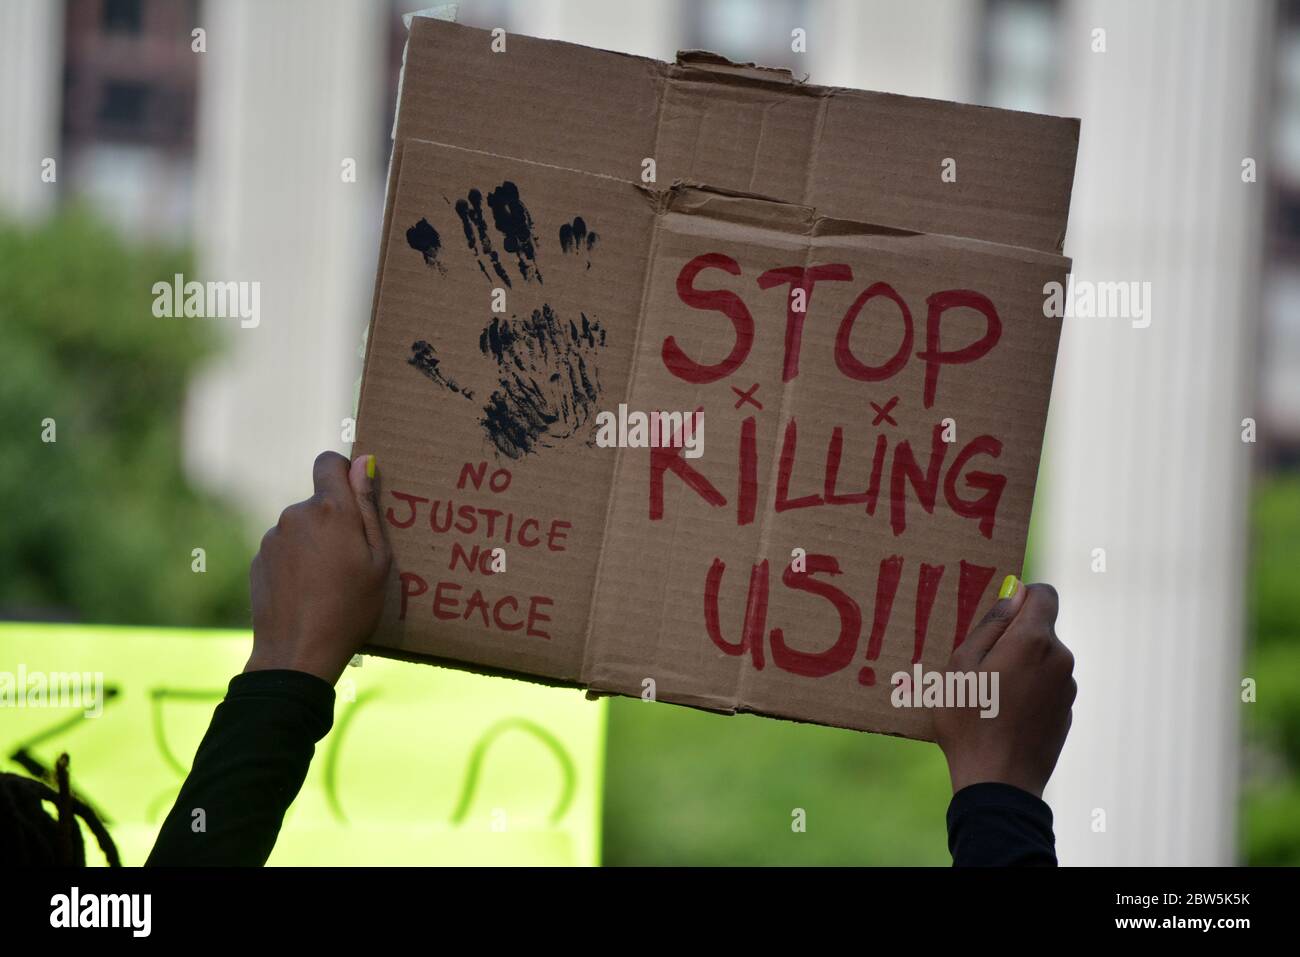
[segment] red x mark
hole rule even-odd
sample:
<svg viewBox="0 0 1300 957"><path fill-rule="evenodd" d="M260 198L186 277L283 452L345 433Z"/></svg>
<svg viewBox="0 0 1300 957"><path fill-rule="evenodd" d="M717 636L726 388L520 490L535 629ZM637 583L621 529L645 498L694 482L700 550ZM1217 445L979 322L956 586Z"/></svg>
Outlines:
<svg viewBox="0 0 1300 957"><path fill-rule="evenodd" d="M732 390L740 397L734 407L738 409L747 402L751 403L761 411L763 408L762 404L753 397L759 387L759 383L755 383L749 391L743 391L735 386L731 386Z"/></svg>
<svg viewBox="0 0 1300 957"><path fill-rule="evenodd" d="M899 401L899 397L895 396L889 400L883 408L872 402L869 403L877 414L872 423L873 426L880 424L882 420L887 422L892 425L897 426L898 424L889 413Z"/></svg>

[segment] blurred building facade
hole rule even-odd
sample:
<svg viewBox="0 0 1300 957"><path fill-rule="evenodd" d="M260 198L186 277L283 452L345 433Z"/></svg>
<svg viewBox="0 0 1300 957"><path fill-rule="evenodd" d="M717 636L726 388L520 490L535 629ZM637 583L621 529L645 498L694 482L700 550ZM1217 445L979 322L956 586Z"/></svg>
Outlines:
<svg viewBox="0 0 1300 957"><path fill-rule="evenodd" d="M1059 631L1076 651L1081 692L1073 734L1051 791L1064 863L1228 863L1234 859L1237 746L1236 696L1243 627L1242 586L1247 482L1252 469L1300 462L1300 3L1090 0L728 0L617 5L601 0L472 0L458 5L461 22L664 58L692 46L792 68L818 82L1084 117L1067 252L1079 277L1152 282L1154 311L1149 329L1114 320L1066 322L1036 521L1040 577L1055 581L1064 597ZM406 6L349 0L10 0L0 6L0 77L24 94L0 101L0 211L40 217L61 200L88 197L128 230L193 241L205 279L261 281L263 320L257 329L230 329L228 355L194 387L186 442L194 475L240 500L262 526L307 489L305 465L321 447L345 450L371 289ZM1239 441L1243 418L1259 421L1259 444ZM790 31L807 30L807 54L791 51ZM59 161L56 184L39 176L45 158ZM1242 161L1255 160L1258 182L1242 182ZM1097 548L1106 550L1107 571L1094 571Z"/></svg>

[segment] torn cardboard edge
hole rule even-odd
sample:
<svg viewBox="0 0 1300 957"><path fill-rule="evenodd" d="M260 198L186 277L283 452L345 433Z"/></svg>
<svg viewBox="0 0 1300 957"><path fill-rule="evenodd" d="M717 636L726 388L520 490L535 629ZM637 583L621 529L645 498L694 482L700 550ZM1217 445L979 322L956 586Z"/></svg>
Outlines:
<svg viewBox="0 0 1300 957"><path fill-rule="evenodd" d="M809 80L808 73L796 77L790 69L761 66L753 62L738 63L714 52L700 49L677 51L675 65L682 68L707 70L719 75L735 76L748 80L788 85L803 85Z"/></svg>

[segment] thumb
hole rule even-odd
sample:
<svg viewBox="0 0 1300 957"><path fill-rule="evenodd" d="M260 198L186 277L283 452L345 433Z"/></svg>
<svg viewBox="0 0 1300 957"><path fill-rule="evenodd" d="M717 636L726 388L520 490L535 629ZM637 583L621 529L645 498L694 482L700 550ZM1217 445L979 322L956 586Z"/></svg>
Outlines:
<svg viewBox="0 0 1300 957"><path fill-rule="evenodd" d="M373 552L386 553L387 547L380 519L376 492L377 478L377 468L376 457L372 454L358 455L351 464L348 476L350 485L360 513L365 537Z"/></svg>
<svg viewBox="0 0 1300 957"><path fill-rule="evenodd" d="M961 645L952 654L952 664L964 670L974 667L984 658L1002 635L1023 606L1028 589L1015 575L1007 575L999 591L999 598L981 620L969 633Z"/></svg>

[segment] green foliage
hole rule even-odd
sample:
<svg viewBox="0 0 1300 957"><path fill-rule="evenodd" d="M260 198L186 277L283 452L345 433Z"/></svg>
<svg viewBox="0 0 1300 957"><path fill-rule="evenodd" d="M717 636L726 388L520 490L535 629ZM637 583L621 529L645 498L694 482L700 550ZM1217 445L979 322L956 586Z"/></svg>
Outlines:
<svg viewBox="0 0 1300 957"><path fill-rule="evenodd" d="M191 270L188 256L175 249L131 246L84 211L70 211L32 230L0 222L0 408L5 424L0 436L0 493L7 505L0 533L0 614L9 617L56 617L141 624L247 625L247 563L252 551L235 511L192 487L181 469L181 419L187 383L200 363L214 354L216 340L202 320L157 318L152 315L153 283ZM191 571L191 549L205 548L207 572ZM57 442L42 442L42 421L54 419Z"/></svg>
<svg viewBox="0 0 1300 957"><path fill-rule="evenodd" d="M913 741L750 716L729 717L635 699L613 698L610 703L603 858L608 865L948 865L945 813L951 794L945 762L937 746ZM796 808L805 811L806 831L791 828Z"/></svg>
<svg viewBox="0 0 1300 957"><path fill-rule="evenodd" d="M1300 865L1300 475L1270 478L1256 487L1253 506L1252 559L1249 594L1254 645L1249 649L1245 675L1256 680L1256 702L1245 705L1247 775L1243 799L1244 850L1247 863L1258 865Z"/></svg>

